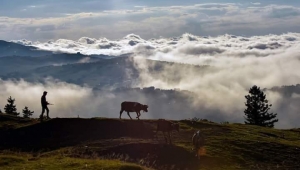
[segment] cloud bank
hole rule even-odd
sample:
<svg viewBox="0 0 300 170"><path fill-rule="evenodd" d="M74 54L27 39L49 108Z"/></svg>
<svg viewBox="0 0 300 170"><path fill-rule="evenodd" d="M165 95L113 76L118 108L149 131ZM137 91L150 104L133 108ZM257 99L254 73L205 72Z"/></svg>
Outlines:
<svg viewBox="0 0 300 170"><path fill-rule="evenodd" d="M76 48L80 49L82 53L91 54L102 54L106 52L109 54L115 54L132 53L133 58L131 62L133 62L140 75L139 80L135 87L147 87L152 86L163 89L172 89L177 88L191 91L197 95L189 96L192 111L187 111L181 110L173 114L168 111L168 105L162 104L159 109L145 116L145 118L162 118L177 119L196 117L206 118L217 121L243 122L245 95L247 95L250 87L257 85L262 88L271 88L275 86L292 85L299 84L300 74L297 70L300 66L299 44L300 34L296 33L286 33L288 34L246 37L230 35L226 35L214 37L202 37L189 34L185 34L179 37L144 40L139 36L132 34L118 41L112 41L105 38L101 39L82 38L78 41L66 40L59 40L54 42L40 43L30 43L41 48L47 48L51 50L61 49L71 52ZM147 95L136 97L134 94L129 97L125 95L118 96L110 93L100 94L94 94L90 89L63 83L59 83L54 86L63 86L53 89L71 89L54 92L53 94L57 93L62 96L54 99L71 102L70 103L61 105L56 112L64 115L70 115L74 116L74 113L84 113L85 116L97 116L100 112L101 116L118 117L119 108L115 104L129 99L149 103L152 101L147 100ZM267 91L267 97L273 105L271 111L278 113L279 122L275 127L284 128L298 127L299 114L296 112L299 108L296 104L299 100L296 93L292 98L287 98L276 92ZM160 60L197 65L209 65L200 72L196 72L194 68L184 67L175 64L162 67L159 73L155 74L151 71L158 67L145 59ZM51 88L53 84L49 83L45 85L39 84L29 86L39 87L40 91L43 89ZM7 87L14 86L18 87L22 83L14 84L11 81ZM39 95L34 98L38 99Z"/></svg>
<svg viewBox="0 0 300 170"><path fill-rule="evenodd" d="M0 108L4 113L4 107L7 102L7 98L11 96L16 99L15 103L17 106L18 112L22 112L22 110L26 105L31 110L35 111L32 117L38 117L41 113L41 98L43 91L48 91L47 101L53 105L48 106L50 110L50 117L54 118L57 117L76 117L78 116L82 118L99 117L119 117L120 108L120 104L125 98L127 99L134 96L127 96L125 95L117 96L113 93L109 91L102 92L98 91L94 91L90 88L67 83L55 80L50 78L46 80L44 84L40 83L30 83L22 80L18 81L11 81L13 80L5 81L0 79ZM151 118L151 115L144 115L141 117L145 117ZM143 96L140 94L140 100L143 100ZM123 117L127 117L126 113L124 113ZM133 118L135 118L134 114L131 114ZM19 115L22 116L22 113Z"/></svg>
<svg viewBox="0 0 300 170"><path fill-rule="evenodd" d="M22 110L26 105L31 110L35 111L32 117L38 117L41 113L41 106L40 101L43 91L48 91L47 100L48 102L54 104L49 106L50 112L50 117L54 118L57 117L76 117L78 116L82 118L101 117L107 117L118 118L120 114L121 102L126 101L137 101L141 103L146 104L151 108L151 112L145 113L141 112L143 119L152 119L160 117L161 118L181 119L184 117L180 114L186 109L190 111L191 113L194 112L193 108L188 104L183 107L184 103L189 100L189 96L182 93L176 93L167 91L161 92L157 90L155 95L146 90L135 89L110 91L112 90L101 90L93 91L93 89L63 82L52 79L47 79L44 84L38 83L30 83L22 80L18 81L11 81L13 80L4 81L0 79L0 108L4 113L4 107L7 102L7 98L11 96L16 99L15 103L17 106L18 112L22 112ZM122 118L128 119L127 113L123 112ZM131 116L134 120L136 113L131 113ZM163 106L159 104L164 103ZM222 120L219 117L218 120Z"/></svg>
<svg viewBox="0 0 300 170"><path fill-rule="evenodd" d="M43 41L51 39L56 40L61 38L74 40L83 37L106 37L112 39L119 39L125 35L133 33L146 38L172 37L181 35L186 32L197 35L208 36L214 36L226 34L232 34L246 36L262 35L271 33L274 34L280 34L290 32L299 32L300 24L300 9L297 5L293 6L291 2L284 4L264 4L246 2L240 3L213 3L191 4L190 3L173 6L168 5L162 6L149 6L134 8L134 6L121 9L104 9L98 10L86 9L85 11L60 12L44 16L42 11L38 16L25 15L31 11L39 9L46 10L53 7L39 7L29 8L24 11L22 16L0 16L0 37L6 40L17 39L25 39Z"/></svg>
<svg viewBox="0 0 300 170"><path fill-rule="evenodd" d="M145 55L145 57L154 59L152 54L156 52L156 58L160 60L160 54L163 56L174 53L174 52L186 55L187 57L196 55L202 58L213 56L243 57L266 57L271 55L278 54L290 49L297 48L300 41L300 33L289 33L277 35L273 34L258 36L245 37L226 34L221 36L198 36L186 33L181 36L169 38L154 38L147 40L144 39L138 35L130 34L118 40L111 40L104 38L97 39L95 38L83 37L77 40L59 39L55 41L50 41L42 43L40 42L34 42L27 40L15 40L11 41L21 44L34 46L46 50L73 53L81 52L88 55L93 54L120 55L130 53ZM172 60L177 60L173 55Z"/></svg>
<svg viewBox="0 0 300 170"><path fill-rule="evenodd" d="M244 88L229 89L220 85L218 88L214 87L206 88L205 90L197 89L196 94L193 95L182 93L174 97L171 92L166 94L172 95L167 97L165 93L151 94L140 93L134 91L117 93L110 91L93 91L89 88L52 80L48 80L45 84L34 83L30 83L23 81L1 81L0 96L1 109L3 112L3 106L7 103L6 99L10 96L16 99L17 110L21 112L25 106L34 111L33 117L37 117L41 114L40 98L44 90L48 90L47 100L55 105L50 105L50 117L79 117L83 118L98 117L106 117L119 118L120 103L125 100L141 102L150 106L148 113L142 113L142 119L152 119L163 118L176 120L196 117L201 118L205 118L217 122L228 121L232 123L243 123L244 95L248 93ZM281 128L293 128L298 127L298 121L299 117L298 113L299 94L295 94L290 97L284 97L279 93L267 91L267 97L273 105L272 111L278 113L279 123L274 127ZM125 111L122 116L123 119L129 119ZM131 113L131 117L135 119L135 113Z"/></svg>
<svg viewBox="0 0 300 170"><path fill-rule="evenodd" d="M236 118L236 120L243 121L245 96L252 85L257 85L262 88L271 88L275 86L292 85L299 84L300 74L297 70L300 68L300 55L299 46L296 42L298 41L298 34L288 33L290 34L278 35L257 36L247 38L243 37L228 35L211 38L202 38L186 34L182 37L175 40L176 44L167 46L168 50L152 50L152 54L141 55L142 53L136 54L134 61L141 74L141 86L147 86L151 85L160 88L178 88L192 91L198 95L193 101L195 108L219 110L211 113L212 118L218 111L229 117ZM277 127L297 127L299 126L296 120L300 118L298 112L299 107L297 107L293 104L287 104L287 101L294 103L299 100L295 98L285 98L280 94L275 92L267 91L267 97L273 105L271 112L277 112L279 120L283 120L278 123ZM144 58L199 65L209 65L211 69L201 73L191 70L182 68L176 65L165 67L161 70L161 74L151 74L151 72L157 65L150 65ZM169 80L175 76L178 81L174 82ZM185 43L180 43L185 39Z"/></svg>

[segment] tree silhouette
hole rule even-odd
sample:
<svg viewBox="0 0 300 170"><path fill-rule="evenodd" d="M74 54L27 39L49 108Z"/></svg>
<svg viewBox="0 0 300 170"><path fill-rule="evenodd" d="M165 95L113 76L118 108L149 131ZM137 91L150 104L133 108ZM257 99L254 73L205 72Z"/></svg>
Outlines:
<svg viewBox="0 0 300 170"><path fill-rule="evenodd" d="M29 118L33 115L31 114L34 113L34 111L30 111L26 105L25 107L22 111L23 113L23 117L25 118Z"/></svg>
<svg viewBox="0 0 300 170"><path fill-rule="evenodd" d="M20 113L17 112L17 109L15 103L14 105L15 99L12 99L11 96L7 99L8 103L9 104L6 104L4 109L5 111L5 113L16 116L18 116Z"/></svg>
<svg viewBox="0 0 300 170"><path fill-rule="evenodd" d="M266 100L266 96L263 91L259 90L261 89L255 85L249 90L250 94L245 96L247 100L245 104L247 108L244 110L245 116L246 114L245 120L246 118L245 124L257 125L259 126L270 127L274 127L274 123L279 121L276 118L277 114L269 113L268 112L272 104L268 104L268 100Z"/></svg>

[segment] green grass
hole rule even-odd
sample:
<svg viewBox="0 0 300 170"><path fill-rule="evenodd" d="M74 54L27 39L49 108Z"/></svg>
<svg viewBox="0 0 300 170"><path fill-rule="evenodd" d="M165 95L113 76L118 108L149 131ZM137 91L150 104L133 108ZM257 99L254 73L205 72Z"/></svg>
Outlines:
<svg viewBox="0 0 300 170"><path fill-rule="evenodd" d="M77 169L133 169L157 168L164 169L165 163L172 163L167 167L177 167L189 165L191 170L203 169L204 170L255 170L264 169L289 170L300 169L300 129L283 130L271 128L267 128L249 125L239 124L220 124L207 121L202 121L194 122L187 120L178 121L180 125L180 133L173 132L173 147L163 145L164 141L161 132L158 135L159 140L152 138L145 139L134 137L124 137L109 139L100 139L87 141L83 141L78 144L52 150L18 154L18 152L0 152L0 169ZM194 132L200 129L206 137L206 143L202 150L202 154L200 160L195 161L192 149L191 139ZM155 131L155 120L140 120L141 124L134 122L127 120L121 120L116 122L128 124L137 123L135 126L143 125ZM31 125L30 123L20 124L13 121L4 123L15 124L18 128ZM138 153L145 151L150 153L149 158L143 157L139 157ZM113 153L120 150L129 148L129 152ZM111 150L108 155L100 155L107 150ZM155 162L158 167L153 167L153 157L156 158ZM101 122L105 122L106 118L96 118ZM77 128L82 128L79 123ZM89 146L87 152L85 146ZM0 127L4 124L0 122ZM34 120L31 124L35 124ZM108 132L113 134L113 131ZM68 119L63 120L68 121Z"/></svg>
<svg viewBox="0 0 300 170"><path fill-rule="evenodd" d="M38 123L40 122L36 119L25 119L21 117L18 117L2 113L0 113L0 130L3 129L14 129L23 127Z"/></svg>
<svg viewBox="0 0 300 170"><path fill-rule="evenodd" d="M25 156L5 155L0 155L0 170L18 170L28 169L51 170L80 170L84 169L91 170L140 170L147 169L140 166L131 163L127 163L116 160L108 160L92 159L94 160L88 159L80 159L65 157L58 156L44 157L39 157L37 158Z"/></svg>
<svg viewBox="0 0 300 170"><path fill-rule="evenodd" d="M201 166L201 169L257 169L300 169L300 136L298 131L285 130L281 130L248 125L236 124L217 125L211 126L211 123L206 126L204 122L199 122L191 124L190 122L180 122L185 125L182 127L190 126L193 130L200 129L206 135L206 154L202 156L204 161ZM179 145L184 145L185 149L189 147L180 142Z"/></svg>

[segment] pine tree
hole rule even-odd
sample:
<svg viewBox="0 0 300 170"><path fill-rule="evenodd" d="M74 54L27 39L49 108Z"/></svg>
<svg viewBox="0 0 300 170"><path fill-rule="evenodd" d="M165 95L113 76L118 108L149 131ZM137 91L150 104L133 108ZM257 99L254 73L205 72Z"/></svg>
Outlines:
<svg viewBox="0 0 300 170"><path fill-rule="evenodd" d="M245 124L257 125L259 126L270 127L274 127L274 123L279 121L277 120L279 119L275 119L277 115L278 114L268 113L272 104L268 104L268 100L266 100L266 96L263 91L259 90L261 89L255 85L249 90L250 94L244 97L247 99L246 104L245 102L246 108L244 111L245 115L246 115L245 120L246 118Z"/></svg>
<svg viewBox="0 0 300 170"><path fill-rule="evenodd" d="M5 111L5 113L16 116L17 116L21 113L19 113L17 111L16 105L14 105L15 99L12 99L11 96L7 99L8 103L9 104L6 104L4 109Z"/></svg>
<svg viewBox="0 0 300 170"><path fill-rule="evenodd" d="M26 105L22 112L23 113L23 117L26 118L30 118L34 112L35 111L30 111Z"/></svg>

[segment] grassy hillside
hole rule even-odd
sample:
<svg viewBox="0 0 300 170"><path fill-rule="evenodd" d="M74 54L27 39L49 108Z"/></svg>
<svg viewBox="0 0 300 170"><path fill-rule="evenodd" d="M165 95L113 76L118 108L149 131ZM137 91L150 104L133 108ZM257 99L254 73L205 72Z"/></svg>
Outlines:
<svg viewBox="0 0 300 170"><path fill-rule="evenodd" d="M22 169L38 169L57 170L61 169L66 170L80 169L95 170L139 170L148 169L148 168L137 165L131 163L127 163L116 160L111 160L89 159L82 159L66 157L60 155L48 157L34 157L22 155L11 154L9 155L2 153L0 156L0 164L1 170Z"/></svg>
<svg viewBox="0 0 300 170"><path fill-rule="evenodd" d="M237 124L221 124L205 121L200 121L196 122L188 120L177 121L180 125L180 133L173 132L173 145L166 145L161 132L155 135L155 126L156 120L126 120L98 118L86 119L74 118L72 119L53 119L43 123L39 123L33 120L31 126L27 123L4 130L2 125L9 122L13 124L13 121L2 121L0 124L0 147L1 151L0 162L0 169L18 168L35 169L78 169L102 169L144 169L148 168L155 169L207 169L211 170L220 169L300 169L300 129L283 130L273 129L247 125ZM191 138L193 134L199 128L206 137L207 142L204 148L201 148L201 156L200 160L196 159L192 151Z"/></svg>

